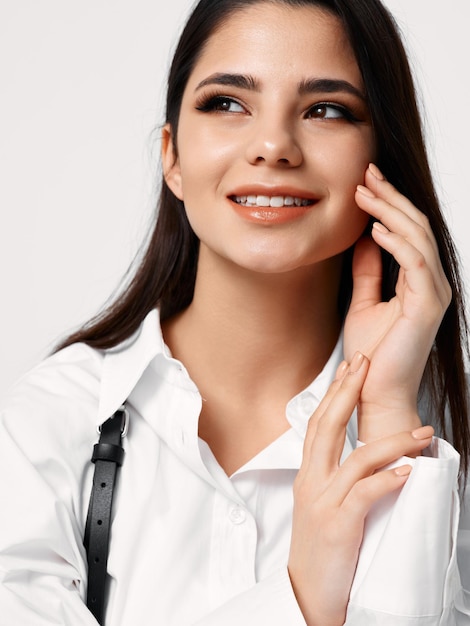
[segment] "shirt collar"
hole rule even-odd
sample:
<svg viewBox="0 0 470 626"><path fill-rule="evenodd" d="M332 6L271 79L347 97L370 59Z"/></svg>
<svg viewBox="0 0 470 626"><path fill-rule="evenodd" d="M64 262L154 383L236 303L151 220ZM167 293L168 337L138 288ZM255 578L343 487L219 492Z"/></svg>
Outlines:
<svg viewBox="0 0 470 626"><path fill-rule="evenodd" d="M169 350L165 343L161 332L159 312L156 308L149 312L137 331L130 337L123 342L105 352L104 358L100 399L98 414L98 424L101 424L123 404L153 359L160 354L168 360L172 360ZM287 417L292 427L304 436L309 418L316 408L333 380L337 368L343 357L343 337L342 332L334 349L323 369L317 377L302 391L289 401L287 408Z"/></svg>
<svg viewBox="0 0 470 626"><path fill-rule="evenodd" d="M137 331L129 338L115 347L106 351L104 357L100 398L98 413L98 425L100 425L113 414L127 399L153 358L159 354L168 355L168 350L164 343L160 328L159 311L155 309L149 312Z"/></svg>
<svg viewBox="0 0 470 626"><path fill-rule="evenodd" d="M185 368L178 360L174 359L164 341L161 330L159 312L156 308L147 315L138 331L128 339L114 348L105 352L104 359L98 417L98 426L107 420L126 400L147 422L158 435L182 461L189 465L207 479L211 479L201 461L198 445L198 419L201 408L201 396Z"/></svg>
<svg viewBox="0 0 470 626"><path fill-rule="evenodd" d="M343 358L343 333L341 332L335 347L323 369L317 377L302 391L289 401L287 408L287 418L291 426L303 439L306 432L309 419L326 393L331 383L334 379L335 374L338 367Z"/></svg>
<svg viewBox="0 0 470 626"><path fill-rule="evenodd" d="M140 381L145 377L157 374L165 379L168 383L191 393L182 395L188 396L188 413L194 414L194 419L188 420L182 418L180 410L174 413L171 423L171 438L181 440L189 437L196 457L197 433L197 415L200 409L200 396L183 365L174 359L165 343L161 332L159 310L153 309L146 317L137 331L125 341L104 353L104 357L97 425L101 424L112 415L129 397ZM337 368L343 357L343 335L342 332L331 355L320 374L302 391L289 401L286 412L287 418L292 428L303 441L310 417L325 394L334 377ZM160 417L154 427L165 440L169 437L170 424ZM291 451L285 461L288 467L298 467L299 460L297 446L290 444ZM355 415L348 426L348 437L354 442L357 429ZM199 401L194 403L195 394Z"/></svg>

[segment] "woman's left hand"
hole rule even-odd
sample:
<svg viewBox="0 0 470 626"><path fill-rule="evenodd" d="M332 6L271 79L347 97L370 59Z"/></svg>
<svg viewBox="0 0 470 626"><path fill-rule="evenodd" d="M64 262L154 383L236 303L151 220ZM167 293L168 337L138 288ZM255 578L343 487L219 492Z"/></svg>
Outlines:
<svg viewBox="0 0 470 626"><path fill-rule="evenodd" d="M417 397L420 383L435 336L452 296L450 287L442 267L436 242L425 215L383 178L377 168L371 165L365 175L365 186L359 186L355 198L359 207L377 220L372 230L372 238L363 238L356 245L353 263L353 291L351 304L345 321L344 338L345 360L350 359L357 350L367 355L371 363L358 405L359 440L368 442L396 432L419 427L420 423L417 413ZM379 246L392 254L400 267L395 296L388 302L381 301L382 270Z"/></svg>

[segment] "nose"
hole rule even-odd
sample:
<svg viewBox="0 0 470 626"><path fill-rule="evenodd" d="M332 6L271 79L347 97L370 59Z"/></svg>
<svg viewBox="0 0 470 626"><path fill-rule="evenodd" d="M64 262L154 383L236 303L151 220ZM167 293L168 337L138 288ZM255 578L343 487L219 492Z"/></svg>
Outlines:
<svg viewBox="0 0 470 626"><path fill-rule="evenodd" d="M250 163L255 165L266 164L272 166L297 167L303 162L303 157L301 149L289 125L278 118L270 120L258 121L254 124L253 133L247 148L247 158Z"/></svg>

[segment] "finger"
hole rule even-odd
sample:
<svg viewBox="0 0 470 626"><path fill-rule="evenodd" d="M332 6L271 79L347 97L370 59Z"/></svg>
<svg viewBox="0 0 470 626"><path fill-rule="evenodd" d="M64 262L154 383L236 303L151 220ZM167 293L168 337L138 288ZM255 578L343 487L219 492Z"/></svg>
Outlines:
<svg viewBox="0 0 470 626"><path fill-rule="evenodd" d="M393 256L401 267L402 275L397 286L397 294L407 286L416 298L412 300L405 300L403 304L404 314L410 317L422 316L432 322L440 321L450 301L450 295L441 283L437 284L434 276L422 253L411 243L405 238L386 229L384 225L376 222L372 230L372 236L376 242Z"/></svg>
<svg viewBox="0 0 470 626"><path fill-rule="evenodd" d="M361 208L365 210L371 215L387 226L388 229L411 239L421 248L424 254L425 250L430 259L437 257L437 245L433 235L429 227L427 218L415 208L415 214L411 215L404 208L410 204L408 200L398 192L399 198L394 204L368 187L359 184L357 188L356 198Z"/></svg>
<svg viewBox="0 0 470 626"><path fill-rule="evenodd" d="M308 464L311 454L312 443L316 433L318 422L326 410L335 394L336 394L346 373L349 368L349 364L343 360L338 367L336 371L335 378L328 388L327 392L310 418L308 424L303 449L303 461Z"/></svg>
<svg viewBox="0 0 470 626"><path fill-rule="evenodd" d="M386 180L380 178L381 174L372 163L366 173L365 180L367 187L359 186L357 197L359 206L381 221L388 229L401 235L413 243L425 258L433 273L436 286L442 302L446 301L449 296L450 288L441 263L437 243L430 226L428 218Z"/></svg>
<svg viewBox="0 0 470 626"><path fill-rule="evenodd" d="M377 197L385 200L387 204L398 209L401 214L406 216L412 221L421 227L426 233L433 247L436 254L438 254L438 246L426 215L415 206L407 197L402 194L390 183L385 178L375 164L370 164L365 174L365 183L368 189Z"/></svg>
<svg viewBox="0 0 470 626"><path fill-rule="evenodd" d="M311 479L318 484L328 481L331 474L336 471L339 465L344 446L347 425L356 406L367 374L369 361L363 354L357 352L353 358L351 364L332 397L326 409L318 420L315 433L311 443L308 465L305 471L306 477Z"/></svg>
<svg viewBox="0 0 470 626"><path fill-rule="evenodd" d="M389 231L399 235L411 245L420 253L431 273L435 290L442 304L447 306L451 297L451 290L438 256L431 241L423 228L405 216L399 210L380 198L375 197L368 189L359 185L356 199L360 207L376 217ZM373 238L382 245L376 237L373 228ZM395 260L400 263L399 259Z"/></svg>
<svg viewBox="0 0 470 626"><path fill-rule="evenodd" d="M326 503L337 506L345 500L358 482L404 456L414 456L430 445L434 431L431 426L424 426L412 432L402 432L377 440L355 449L338 470L334 479L331 484Z"/></svg>
<svg viewBox="0 0 470 626"><path fill-rule="evenodd" d="M391 470L381 471L359 481L355 484L343 501L342 508L348 519L352 525L363 522L373 505L382 498L402 487L408 479L412 471L411 465L405 464Z"/></svg>
<svg viewBox="0 0 470 626"><path fill-rule="evenodd" d="M376 243L369 237L363 237L355 244L352 267L353 287L350 310L359 310L366 307L372 306L380 302L382 298L382 265L380 249Z"/></svg>

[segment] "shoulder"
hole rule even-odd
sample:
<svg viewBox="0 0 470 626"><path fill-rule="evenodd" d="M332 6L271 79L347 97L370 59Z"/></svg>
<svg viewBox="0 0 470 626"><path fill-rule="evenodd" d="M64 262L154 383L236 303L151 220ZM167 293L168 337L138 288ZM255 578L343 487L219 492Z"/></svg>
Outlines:
<svg viewBox="0 0 470 626"><path fill-rule="evenodd" d="M96 424L104 359L104 353L83 344L74 344L45 359L20 379L6 397L0 415L0 427L9 438L27 452L28 449L43 448L66 447L67 442L79 442L89 431L92 439L96 434Z"/></svg>
<svg viewBox="0 0 470 626"><path fill-rule="evenodd" d="M69 451L73 457L75 451L73 446L88 445L96 439L96 426L112 414L127 399L154 356L165 351L159 324L158 311L152 310L134 334L116 346L107 350L98 350L82 343L72 344L47 358L21 378L8 395L0 412L0 438L8 437L21 447L29 458L36 457L38 443L49 450L52 455Z"/></svg>
<svg viewBox="0 0 470 626"><path fill-rule="evenodd" d="M105 353L78 342L53 354L42 361L19 379L8 394L4 403L5 408L11 409L20 405L37 406L36 403L54 403L66 399L84 401L97 397Z"/></svg>

